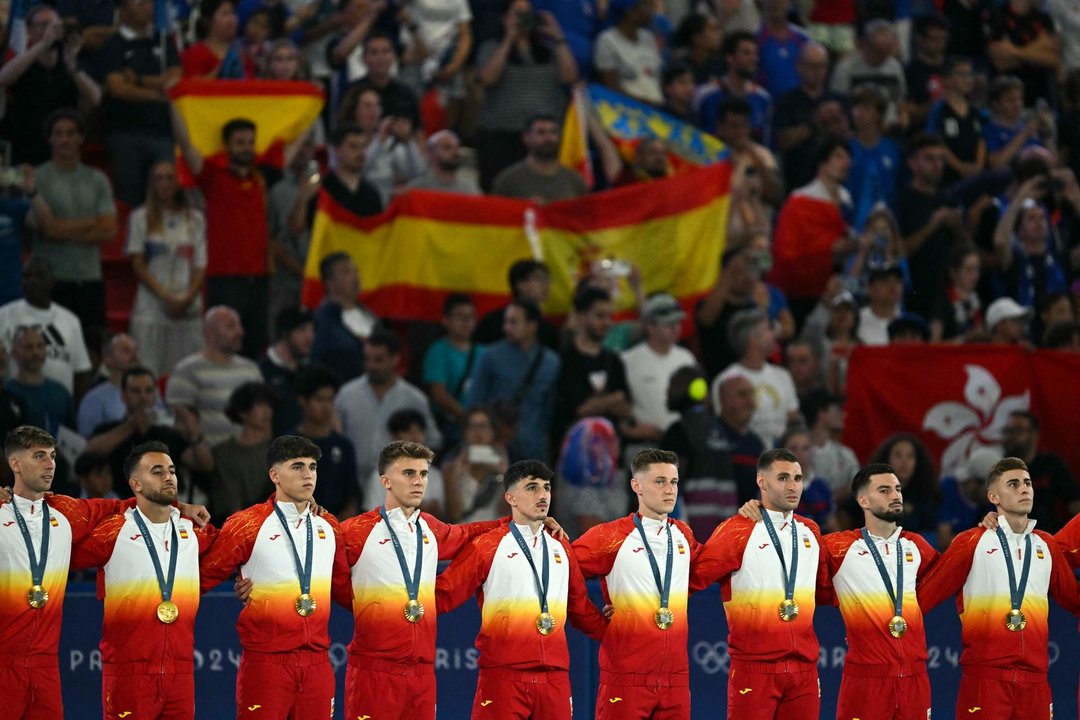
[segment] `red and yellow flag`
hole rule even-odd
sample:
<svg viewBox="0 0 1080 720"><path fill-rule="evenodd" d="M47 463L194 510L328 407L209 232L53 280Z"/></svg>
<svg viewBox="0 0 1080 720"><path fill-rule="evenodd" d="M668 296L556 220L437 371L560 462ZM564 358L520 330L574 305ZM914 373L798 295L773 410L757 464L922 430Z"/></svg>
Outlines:
<svg viewBox="0 0 1080 720"><path fill-rule="evenodd" d="M541 207L522 200L413 191L396 199L384 213L371 217L355 217L324 193L320 195L306 268L303 296L305 306L315 307L323 294L318 271L320 259L339 250L350 254L360 270L363 302L380 316L397 319L439 321L445 295L456 292L471 294L481 314L508 302L507 271L516 260L533 257L543 260L551 270L552 286L545 312L556 316L568 313L575 283L594 261L611 258L635 264L640 270L646 294L662 290L676 296L689 308L708 292L717 279L729 206L730 168L726 162L673 178L631 186Z"/></svg>

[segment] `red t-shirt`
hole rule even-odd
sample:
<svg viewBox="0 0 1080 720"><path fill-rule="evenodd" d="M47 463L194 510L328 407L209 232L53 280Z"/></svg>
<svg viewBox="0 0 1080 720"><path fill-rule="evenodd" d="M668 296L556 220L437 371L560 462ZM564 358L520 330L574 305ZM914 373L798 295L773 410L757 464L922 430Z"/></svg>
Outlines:
<svg viewBox="0 0 1080 720"><path fill-rule="evenodd" d="M207 277L247 275L261 276L267 273L268 229L264 180L256 169L248 178L242 178L214 162L205 162L197 180L206 200L208 264Z"/></svg>

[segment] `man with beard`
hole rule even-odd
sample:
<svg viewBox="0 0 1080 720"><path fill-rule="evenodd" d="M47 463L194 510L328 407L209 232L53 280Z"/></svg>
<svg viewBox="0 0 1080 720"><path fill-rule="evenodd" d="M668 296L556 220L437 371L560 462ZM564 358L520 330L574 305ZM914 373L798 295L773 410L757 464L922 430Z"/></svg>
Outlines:
<svg viewBox="0 0 1080 720"><path fill-rule="evenodd" d="M526 158L506 168L494 180L492 194L535 201L540 204L583 196L588 192L584 180L580 174L562 165L558 158L560 127L558 120L551 115L535 115L526 121L522 139L526 149Z"/></svg>
<svg viewBox="0 0 1080 720"><path fill-rule="evenodd" d="M101 644L102 674L102 703L104 717L141 717L194 718L194 630L200 595L199 557L209 549L218 531L212 526L197 528L173 506L177 493L176 468L165 444L149 441L132 449L125 462L125 473L135 497L135 506L100 523L94 531L73 549L73 567L99 567L99 595L105 602Z"/></svg>
<svg viewBox="0 0 1080 720"><path fill-rule="evenodd" d="M460 176L458 172L462 163L460 138L452 130L440 130L431 136L427 142L429 161L429 167L426 172L409 183L408 188L472 195L480 195L481 191L475 180Z"/></svg>
<svg viewBox="0 0 1080 720"><path fill-rule="evenodd" d="M750 107L749 118L752 138L757 142L769 146L773 112L773 100L769 92L755 83L759 68L759 48L755 35L744 31L737 31L728 34L724 41L722 50L728 70L714 89L701 96L699 103L699 128L710 133L715 132L719 118L718 111L721 102L732 97L746 100Z"/></svg>

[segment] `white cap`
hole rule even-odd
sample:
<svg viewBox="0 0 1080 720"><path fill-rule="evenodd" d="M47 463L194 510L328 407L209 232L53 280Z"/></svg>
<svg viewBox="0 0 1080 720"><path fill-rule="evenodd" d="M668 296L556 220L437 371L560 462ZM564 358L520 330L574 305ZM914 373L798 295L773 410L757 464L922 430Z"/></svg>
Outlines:
<svg viewBox="0 0 1080 720"><path fill-rule="evenodd" d="M988 308L986 316L986 324L988 329L992 330L1001 321L1011 319L1026 319L1031 315L1031 310L1021 305L1013 299L1008 297L1004 297L994 301Z"/></svg>

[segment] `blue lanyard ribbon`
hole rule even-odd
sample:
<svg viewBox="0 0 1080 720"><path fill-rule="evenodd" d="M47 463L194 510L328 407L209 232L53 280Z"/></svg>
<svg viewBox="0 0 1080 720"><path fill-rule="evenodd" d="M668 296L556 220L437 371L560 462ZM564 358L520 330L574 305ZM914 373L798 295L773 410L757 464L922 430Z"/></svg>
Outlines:
<svg viewBox="0 0 1080 720"><path fill-rule="evenodd" d="M148 549L155 572L161 595L162 601L170 601L174 585L176 572L177 560L179 552L177 530L175 525L170 518L172 533L172 549L169 560L168 577L163 573L162 566L149 531L141 516L140 512L137 507L133 513L134 519Z"/></svg>
<svg viewBox="0 0 1080 720"><path fill-rule="evenodd" d="M310 594L313 559L313 533L311 516L309 511L306 521L306 537L307 543L304 563L302 564L288 523L283 512L275 501L274 510L280 522L284 529L293 553L296 569L299 577L301 593L305 595Z"/></svg>
<svg viewBox="0 0 1080 720"><path fill-rule="evenodd" d="M798 533L793 514L791 521L792 546L791 559L791 567L789 573L780 545L779 538L767 510L762 508L762 519L779 558L784 575L785 589L785 600L793 600L798 564Z"/></svg>
<svg viewBox="0 0 1080 720"><path fill-rule="evenodd" d="M667 546L665 575L662 582L657 560L647 538L640 516L635 513L633 520L642 540L660 597L660 608L668 608L672 577L673 555L673 543L670 522L664 521L667 533Z"/></svg>
<svg viewBox="0 0 1080 720"><path fill-rule="evenodd" d="M1010 593L1011 606L1013 610L1020 610L1025 593L1030 571L1032 539L1029 532L1025 537L1025 546L1023 564L1019 585L1017 585L1014 566L1011 556L1011 549L1004 532L999 525L996 532L1003 551L1007 567Z"/></svg>
<svg viewBox="0 0 1080 720"><path fill-rule="evenodd" d="M896 543L896 589L895 592L881 556L866 527L862 527L861 532L862 538L867 546L882 579L889 596L893 603L895 616L902 616L904 582L903 567L904 567L901 540L898 535Z"/></svg>
<svg viewBox="0 0 1080 720"><path fill-rule="evenodd" d="M402 573L409 599L417 600L422 569L423 549L423 539L418 510L415 523L416 531L416 555L413 573L410 577L403 549L390 521L385 506L380 506L379 511L389 533Z"/></svg>
<svg viewBox="0 0 1080 720"><path fill-rule="evenodd" d="M23 538L28 552L30 569L32 577L32 585L37 586L42 585L48 555L50 532L50 515L49 506L43 497L41 501L42 507L42 533L40 551L40 557L35 555L30 534L25 520L18 509L16 499L12 498L12 507L17 523Z"/></svg>
<svg viewBox="0 0 1080 720"><path fill-rule="evenodd" d="M548 602L547 595L549 583L549 559L547 547L546 537L541 530L541 537L543 550L542 573L538 574L530 549L515 524L511 522L509 526L510 530L522 551L532 570L542 613L548 613Z"/></svg>

